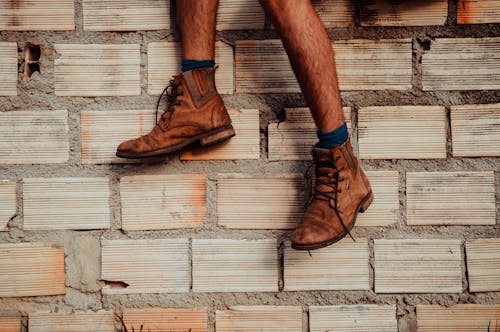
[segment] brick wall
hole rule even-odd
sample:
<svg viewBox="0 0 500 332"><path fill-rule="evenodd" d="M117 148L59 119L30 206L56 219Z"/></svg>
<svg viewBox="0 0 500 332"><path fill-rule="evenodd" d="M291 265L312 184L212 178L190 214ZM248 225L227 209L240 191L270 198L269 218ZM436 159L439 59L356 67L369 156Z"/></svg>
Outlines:
<svg viewBox="0 0 500 332"><path fill-rule="evenodd" d="M355 331L437 331L499 330L500 326L500 235L498 223L500 190L500 0L350 1L313 0L335 48L343 100L354 147L372 182L376 197L372 207L361 216L353 232L357 242L347 239L331 247L307 253L292 250L287 239L301 217L308 190L303 174L309 164L309 152L316 132L279 40L256 0L221 0L216 51L217 81L239 136L205 152L195 149L163 159L140 163L118 159L113 155L118 142L147 132L154 124L154 104L164 86L179 69L179 45L174 16L175 4L162 0L137 1L43 0L35 1L0 1L0 331L117 331L123 325L132 331L237 331Z"/></svg>

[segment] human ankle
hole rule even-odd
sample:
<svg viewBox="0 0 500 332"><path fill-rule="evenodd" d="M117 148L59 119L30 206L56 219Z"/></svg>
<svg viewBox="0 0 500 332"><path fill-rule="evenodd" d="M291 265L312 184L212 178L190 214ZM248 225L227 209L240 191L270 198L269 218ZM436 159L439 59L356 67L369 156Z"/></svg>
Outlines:
<svg viewBox="0 0 500 332"><path fill-rule="evenodd" d="M182 68L182 72L184 72L197 69L206 68L212 68L216 65L214 60L200 60L186 59L182 59L181 64Z"/></svg>
<svg viewBox="0 0 500 332"><path fill-rule="evenodd" d="M332 131L328 132L324 132L318 131L317 134L319 141L316 145L316 147L326 149L330 149L337 145L340 145L346 142L348 138L348 131L346 123Z"/></svg>

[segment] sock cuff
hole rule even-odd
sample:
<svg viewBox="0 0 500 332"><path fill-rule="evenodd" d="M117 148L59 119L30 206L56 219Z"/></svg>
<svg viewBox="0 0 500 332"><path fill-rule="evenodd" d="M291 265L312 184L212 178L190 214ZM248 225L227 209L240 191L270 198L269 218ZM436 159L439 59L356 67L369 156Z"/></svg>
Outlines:
<svg viewBox="0 0 500 332"><path fill-rule="evenodd" d="M346 123L334 130L330 132L322 132L318 131L317 134L319 141L317 146L321 148L332 148L336 145L343 144L348 138L348 129Z"/></svg>
<svg viewBox="0 0 500 332"><path fill-rule="evenodd" d="M214 60L200 60L186 59L182 59L181 63L182 69L183 72L202 68L212 68L216 65Z"/></svg>

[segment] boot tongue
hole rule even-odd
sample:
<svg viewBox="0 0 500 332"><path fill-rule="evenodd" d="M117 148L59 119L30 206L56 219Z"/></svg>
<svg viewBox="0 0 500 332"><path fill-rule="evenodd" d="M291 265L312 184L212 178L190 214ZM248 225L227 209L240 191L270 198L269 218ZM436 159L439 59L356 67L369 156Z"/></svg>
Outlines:
<svg viewBox="0 0 500 332"><path fill-rule="evenodd" d="M333 165L333 150L328 149L314 148L313 151L313 155L316 165L316 175L318 179L323 178L322 180L328 183L331 183L331 185L324 185L318 183L318 189L324 192L330 192L334 191L332 186L333 182L332 183L333 178L337 172Z"/></svg>
<svg viewBox="0 0 500 332"><path fill-rule="evenodd" d="M333 167L333 150L328 149L316 148L316 146L313 150L313 157L316 164L317 176L325 176L336 171Z"/></svg>

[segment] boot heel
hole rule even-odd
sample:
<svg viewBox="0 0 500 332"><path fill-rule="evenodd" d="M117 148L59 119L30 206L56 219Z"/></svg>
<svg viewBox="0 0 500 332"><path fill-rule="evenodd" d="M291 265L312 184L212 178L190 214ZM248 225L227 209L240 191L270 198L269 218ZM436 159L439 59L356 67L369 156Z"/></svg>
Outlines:
<svg viewBox="0 0 500 332"><path fill-rule="evenodd" d="M359 206L358 211L361 213L365 212L373 201L374 200L374 196L372 191L370 191L370 192L362 201Z"/></svg>
<svg viewBox="0 0 500 332"><path fill-rule="evenodd" d="M226 140L234 136L235 136L235 132L232 126L230 125L223 129L216 132L208 136L204 137L200 139L200 145L202 146L206 146L218 143Z"/></svg>

